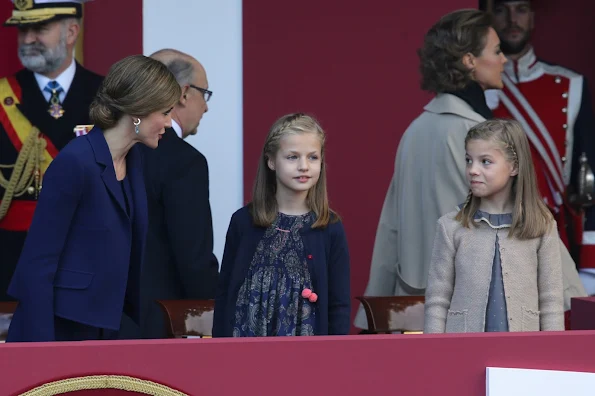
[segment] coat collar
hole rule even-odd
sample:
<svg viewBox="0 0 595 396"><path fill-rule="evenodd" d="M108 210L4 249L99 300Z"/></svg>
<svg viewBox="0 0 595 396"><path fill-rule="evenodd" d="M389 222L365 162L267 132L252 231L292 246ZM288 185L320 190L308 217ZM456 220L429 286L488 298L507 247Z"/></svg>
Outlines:
<svg viewBox="0 0 595 396"><path fill-rule="evenodd" d="M486 121L484 117L474 111L469 104L462 99L454 95L446 93L440 93L423 108L427 111L438 114L453 114L478 122Z"/></svg>
<svg viewBox="0 0 595 396"><path fill-rule="evenodd" d="M116 177L115 171L111 154L102 130L95 126L86 136L89 141L95 156L95 161L104 167L101 176L104 183L109 192L116 201L127 218L126 206L122 189ZM129 151L126 158L127 164L127 176L133 188L142 180L142 165L141 154L135 144Z"/></svg>
<svg viewBox="0 0 595 396"><path fill-rule="evenodd" d="M537 58L534 51L533 47L531 47L528 52L516 61L510 61L504 64L504 70L507 76L511 79L516 83L520 81L527 81L534 72L535 71L534 67L537 63Z"/></svg>
<svg viewBox="0 0 595 396"><path fill-rule="evenodd" d="M172 139L176 138L178 139L180 138L177 133L177 131L173 128L166 128L165 131L163 138ZM173 123L173 120L172 121ZM162 140L163 142L163 139Z"/></svg>

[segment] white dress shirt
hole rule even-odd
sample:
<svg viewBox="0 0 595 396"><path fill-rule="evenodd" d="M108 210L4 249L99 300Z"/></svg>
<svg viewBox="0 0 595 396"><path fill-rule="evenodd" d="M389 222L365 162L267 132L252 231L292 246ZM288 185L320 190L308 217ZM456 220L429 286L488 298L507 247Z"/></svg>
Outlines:
<svg viewBox="0 0 595 396"><path fill-rule="evenodd" d="M34 73L34 75L41 91L47 101L49 102L51 96L51 92L44 91L44 89L50 81L56 81L60 85L63 90L59 95L60 102L63 103L66 95L73 81L76 70L76 66L74 58L71 63L66 70L65 70L58 76L54 79L51 79L45 76L38 73Z"/></svg>
<svg viewBox="0 0 595 396"><path fill-rule="evenodd" d="M180 125L172 118L172 127L175 131L178 136L178 137L182 138L182 129Z"/></svg>

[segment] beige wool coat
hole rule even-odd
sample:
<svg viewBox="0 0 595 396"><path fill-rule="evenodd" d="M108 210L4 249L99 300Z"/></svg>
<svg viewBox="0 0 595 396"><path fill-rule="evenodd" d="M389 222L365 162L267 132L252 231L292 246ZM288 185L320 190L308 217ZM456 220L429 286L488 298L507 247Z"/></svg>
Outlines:
<svg viewBox="0 0 595 396"><path fill-rule="evenodd" d="M549 232L540 238L524 240L508 236L509 228L493 228L484 220L476 221L477 227L466 228L454 218L459 211L455 210L440 218L437 225L426 289L424 333L443 333L484 332L485 320L494 257L496 237L498 237L509 331L564 331L563 283L559 236L555 223Z"/></svg>
<svg viewBox="0 0 595 396"><path fill-rule="evenodd" d="M436 222L442 216L464 200L468 190L465 174L465 155L464 140L468 129L486 119L477 113L463 100L452 94L439 94L424 107L424 112L413 121L402 137L397 150L393 176L386 196L377 230L368 284L364 296L423 295L425 290L427 274ZM361 305L354 323L356 327L367 329L367 321Z"/></svg>
<svg viewBox="0 0 595 396"><path fill-rule="evenodd" d="M424 112L410 124L400 141L396 155L393 176L385 198L376 234L368 283L364 296L387 296L424 295L437 220L464 201L469 190L465 174L465 153L464 140L469 128L486 119L477 113L463 99L451 94L439 94L424 107ZM570 297L586 296L573 260L560 240L560 253L563 259L565 290L565 308L570 309ZM361 304L353 324L358 328L367 329L367 320Z"/></svg>

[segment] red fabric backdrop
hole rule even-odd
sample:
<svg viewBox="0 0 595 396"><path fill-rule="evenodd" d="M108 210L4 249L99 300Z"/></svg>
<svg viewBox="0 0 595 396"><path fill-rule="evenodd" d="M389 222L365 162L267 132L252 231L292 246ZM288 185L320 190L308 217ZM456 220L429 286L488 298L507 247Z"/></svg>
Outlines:
<svg viewBox="0 0 595 396"><path fill-rule="evenodd" d="M533 41L537 56L548 62L559 64L572 69L582 74L588 79L592 97L595 93L595 57L594 52L595 46L591 40L595 35L595 25L592 21L595 10L595 2L591 0L570 0L564 1L552 0L533 1L536 13L535 20L536 26L533 36ZM592 105L595 111L595 100Z"/></svg>
<svg viewBox="0 0 595 396"><path fill-rule="evenodd" d="M113 63L127 56L135 54L143 54L142 0L101 0L99 1L92 1L85 4L85 15L84 58L85 66L98 73L105 75Z"/></svg>
<svg viewBox="0 0 595 396"><path fill-rule="evenodd" d="M302 111L314 113L327 131L328 187L332 207L342 215L347 233L352 261L352 296L363 294L368 278L374 238L382 205L394 167L394 160L398 143L405 129L431 97L419 90L418 59L416 53L428 28L444 13L459 8L470 8L476 5L475 0L431 0L412 2L385 0L363 3L358 0L346 0L342 2L321 2L317 0L302 0L299 6L275 0L264 0L256 2L244 2L243 16L244 86L244 166L245 200L249 200L260 152L269 127L277 117L289 112Z"/></svg>
<svg viewBox="0 0 595 396"><path fill-rule="evenodd" d="M416 52L428 27L444 13L453 9L477 6L476 0L430 0L404 3L387 0L371 2L364 6L361 1L347 0L340 3L303 0L298 7L273 0L264 0L257 2L244 2L244 165L245 201L249 200L259 154L268 128L279 115L298 110L315 113L328 133L329 192L332 206L344 217L352 258L352 295L362 295L367 283L375 233L383 201L394 166L394 158L399 140L406 127L419 112L429 97L419 91ZM535 46L540 57L572 68L587 75L594 89L595 72L592 45L586 46L595 31L590 19L595 6L591 0L573 0L562 3L555 0L535 2L537 8Z"/></svg>
<svg viewBox="0 0 595 396"><path fill-rule="evenodd" d="M17 54L17 30L14 28L8 28L1 25L1 24L10 17L13 7L12 3L8 1L2 1L0 4L0 57L2 60L0 63L0 76L2 77L16 72L21 66Z"/></svg>

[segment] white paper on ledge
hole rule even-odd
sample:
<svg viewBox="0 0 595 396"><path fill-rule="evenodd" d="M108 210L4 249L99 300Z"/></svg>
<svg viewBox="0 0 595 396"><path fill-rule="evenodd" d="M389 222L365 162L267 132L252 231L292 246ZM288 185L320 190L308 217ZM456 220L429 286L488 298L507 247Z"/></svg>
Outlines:
<svg viewBox="0 0 595 396"><path fill-rule="evenodd" d="M486 396L591 396L595 395L595 373L549 370L506 368L487 367L486 372Z"/></svg>

